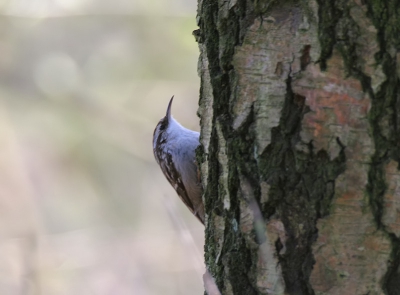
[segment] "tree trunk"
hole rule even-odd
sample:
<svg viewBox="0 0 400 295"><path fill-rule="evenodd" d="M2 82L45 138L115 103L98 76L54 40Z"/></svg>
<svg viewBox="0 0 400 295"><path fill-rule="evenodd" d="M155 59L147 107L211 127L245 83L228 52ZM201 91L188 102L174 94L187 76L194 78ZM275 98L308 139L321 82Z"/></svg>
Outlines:
<svg viewBox="0 0 400 295"><path fill-rule="evenodd" d="M400 295L400 81L400 1L365 0L339 1L310 0L306 1L231 0L227 1L199 0L198 13L199 30L195 32L200 48L199 73L201 77L201 95L199 112L201 119L201 147L197 152L205 191L204 198L207 213L205 255L207 268L222 294L336 294L340 295L371 294Z"/></svg>

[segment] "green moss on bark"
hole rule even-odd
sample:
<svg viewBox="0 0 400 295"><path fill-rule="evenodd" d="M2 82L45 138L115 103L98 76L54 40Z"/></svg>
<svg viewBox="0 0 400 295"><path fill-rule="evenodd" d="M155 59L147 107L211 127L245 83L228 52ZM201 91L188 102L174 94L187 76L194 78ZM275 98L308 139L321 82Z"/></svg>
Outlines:
<svg viewBox="0 0 400 295"><path fill-rule="evenodd" d="M199 25L206 48L213 91L214 100L213 109L213 127L219 119L224 136L227 140L227 147L228 151L232 149L231 130L232 121L229 114L230 80L231 63L235 46L240 44L248 24L252 23L253 10L251 1L240 1L229 11L229 15L225 18L218 16L219 7L217 2L212 0L203 0L202 5ZM237 227L231 221L238 220L239 208L239 201L232 197L231 208L227 213L223 209L223 196L219 187L219 174L221 170L219 166L217 157L218 151L218 141L215 126L212 131L208 156L209 164L209 173L208 184L205 194L205 207L208 214L225 215L225 239L222 253L217 252L215 242L214 221L211 217L206 231L205 254L206 263L209 271L216 281L217 286L222 290L224 289L224 274L228 273L234 291L238 294L256 294L251 284L247 278L247 272L250 267L251 261L246 253L249 252ZM229 167L229 191L237 192L238 179L235 167ZM221 255L223 263L217 261L217 255ZM230 163L234 163L231 158L229 151ZM224 273L224 268L230 270Z"/></svg>

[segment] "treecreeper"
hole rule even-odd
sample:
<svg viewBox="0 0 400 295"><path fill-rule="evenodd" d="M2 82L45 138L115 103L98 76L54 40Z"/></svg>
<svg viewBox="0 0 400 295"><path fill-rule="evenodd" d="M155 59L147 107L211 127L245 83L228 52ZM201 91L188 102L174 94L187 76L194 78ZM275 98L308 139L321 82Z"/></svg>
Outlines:
<svg viewBox="0 0 400 295"><path fill-rule="evenodd" d="M200 180L196 158L195 150L199 145L199 132L193 131L184 127L172 117L171 110L174 96L172 96L167 108L166 115L160 120L155 129L153 135L153 152L156 160L165 176L169 182L176 191L179 197L192 213L204 224L205 218L204 205L202 199L202 186Z"/></svg>

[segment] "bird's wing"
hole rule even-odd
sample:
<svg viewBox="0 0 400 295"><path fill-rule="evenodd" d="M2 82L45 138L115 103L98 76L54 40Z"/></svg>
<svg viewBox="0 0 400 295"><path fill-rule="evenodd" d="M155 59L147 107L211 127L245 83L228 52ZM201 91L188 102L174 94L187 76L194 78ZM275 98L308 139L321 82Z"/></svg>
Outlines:
<svg viewBox="0 0 400 295"><path fill-rule="evenodd" d="M180 174L177 170L172 159L172 155L167 152L158 156L162 156L165 160L159 162L162 170L165 176L170 183L174 188L180 198L183 202L194 215L198 218L200 222L204 224L204 222L196 211L194 207L193 203L189 197L186 189L183 182Z"/></svg>

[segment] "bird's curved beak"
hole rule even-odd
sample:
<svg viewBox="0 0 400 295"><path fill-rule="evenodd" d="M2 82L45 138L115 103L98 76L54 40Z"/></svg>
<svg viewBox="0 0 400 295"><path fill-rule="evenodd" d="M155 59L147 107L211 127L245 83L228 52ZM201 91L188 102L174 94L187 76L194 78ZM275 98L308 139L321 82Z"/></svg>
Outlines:
<svg viewBox="0 0 400 295"><path fill-rule="evenodd" d="M173 98L171 98L169 103L168 106L166 114L166 116L168 120L168 122L171 118L171 109L174 96L171 97Z"/></svg>

